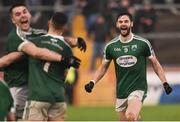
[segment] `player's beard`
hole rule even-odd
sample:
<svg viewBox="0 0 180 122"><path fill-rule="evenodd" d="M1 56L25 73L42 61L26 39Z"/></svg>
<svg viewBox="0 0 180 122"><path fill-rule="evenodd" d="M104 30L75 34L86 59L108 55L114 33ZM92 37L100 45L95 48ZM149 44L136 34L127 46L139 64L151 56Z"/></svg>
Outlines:
<svg viewBox="0 0 180 122"><path fill-rule="evenodd" d="M122 28L119 29L120 33L123 37L126 37L130 34L131 28L128 27L127 29L120 29ZM124 32L123 33L123 31L124 31ZM125 31L126 31L126 32L125 33Z"/></svg>

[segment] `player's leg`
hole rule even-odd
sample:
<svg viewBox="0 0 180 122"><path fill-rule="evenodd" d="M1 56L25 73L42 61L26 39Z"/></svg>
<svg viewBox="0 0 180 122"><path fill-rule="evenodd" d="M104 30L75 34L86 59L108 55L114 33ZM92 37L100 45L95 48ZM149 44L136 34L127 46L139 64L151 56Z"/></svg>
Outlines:
<svg viewBox="0 0 180 122"><path fill-rule="evenodd" d="M126 117L128 121L136 121L140 119L140 115L139 115L142 105L142 101L144 93L144 91L138 90L137 90L133 92L129 95L128 100L128 107L126 111Z"/></svg>
<svg viewBox="0 0 180 122"><path fill-rule="evenodd" d="M127 120L126 117L125 111L121 111L120 113L119 111L119 120L122 121L126 121Z"/></svg>
<svg viewBox="0 0 180 122"><path fill-rule="evenodd" d="M48 119L48 111L51 105L51 104L47 102L31 101L27 101L26 104L23 116L23 120L30 121L47 121Z"/></svg>
<svg viewBox="0 0 180 122"><path fill-rule="evenodd" d="M14 87L10 88L10 91L12 95L15 105L14 104L15 108L15 114L17 119L22 119L24 109L26 100L27 98L27 86L23 86L21 87Z"/></svg>
<svg viewBox="0 0 180 122"><path fill-rule="evenodd" d="M125 113L127 108L128 102L127 104L128 99L127 98L125 99L116 99L116 109L115 107L116 111L117 113L118 111L119 120L122 121L126 121L127 120L126 117Z"/></svg>
<svg viewBox="0 0 180 122"><path fill-rule="evenodd" d="M48 120L51 121L64 121L64 120L66 116L67 108L67 104L64 102L56 102L58 103L54 103L50 108L48 114L48 118L49 116Z"/></svg>

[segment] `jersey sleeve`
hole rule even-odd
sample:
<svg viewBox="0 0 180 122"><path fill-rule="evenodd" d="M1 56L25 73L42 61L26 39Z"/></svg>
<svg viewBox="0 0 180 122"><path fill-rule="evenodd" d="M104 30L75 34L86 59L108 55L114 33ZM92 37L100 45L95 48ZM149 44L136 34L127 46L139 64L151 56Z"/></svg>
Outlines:
<svg viewBox="0 0 180 122"><path fill-rule="evenodd" d="M7 43L6 48L8 52L20 51L20 50L23 44L24 46L24 43L27 43L27 41L25 37L25 35L21 30L17 28L15 32L10 34L8 37L8 39Z"/></svg>
<svg viewBox="0 0 180 122"><path fill-rule="evenodd" d="M151 44L147 39L145 42L145 56L149 58L150 58L155 55L154 51Z"/></svg>
<svg viewBox="0 0 180 122"><path fill-rule="evenodd" d="M106 45L104 49L104 53L103 51L104 55L103 53L104 57L103 55L105 61L109 62L110 61L112 60L110 53L110 46L108 45Z"/></svg>

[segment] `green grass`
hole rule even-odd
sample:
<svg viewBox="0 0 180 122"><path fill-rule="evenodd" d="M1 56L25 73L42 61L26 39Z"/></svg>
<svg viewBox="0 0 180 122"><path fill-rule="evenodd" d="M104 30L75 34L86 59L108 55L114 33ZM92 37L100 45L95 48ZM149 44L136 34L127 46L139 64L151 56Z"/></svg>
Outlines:
<svg viewBox="0 0 180 122"><path fill-rule="evenodd" d="M109 121L116 121L118 120L118 116L116 112L114 111L114 107L106 106L88 106L90 107L84 106L77 107L71 106L69 106L68 109L67 119L65 120L72 121ZM168 105L150 106L143 106L143 108L141 112L142 119L148 121L162 121L160 120L167 121L180 121L180 104L176 104L178 105Z"/></svg>

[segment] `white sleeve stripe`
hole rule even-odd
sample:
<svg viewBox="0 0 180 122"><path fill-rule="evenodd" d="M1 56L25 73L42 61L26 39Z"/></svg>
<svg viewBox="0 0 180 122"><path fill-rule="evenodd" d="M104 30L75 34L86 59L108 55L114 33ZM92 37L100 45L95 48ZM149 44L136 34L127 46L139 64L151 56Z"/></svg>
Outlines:
<svg viewBox="0 0 180 122"><path fill-rule="evenodd" d="M112 60L104 59L105 62L110 62Z"/></svg>
<svg viewBox="0 0 180 122"><path fill-rule="evenodd" d="M149 59L153 58L153 55L151 55L147 58Z"/></svg>
<svg viewBox="0 0 180 122"><path fill-rule="evenodd" d="M119 37L120 36L116 37L109 42L105 47L103 51L104 53L104 59L107 60L109 61L107 62L111 61L107 59L106 56L106 51L108 46L118 41L119 41Z"/></svg>
<svg viewBox="0 0 180 122"><path fill-rule="evenodd" d="M151 53L152 55L154 53L151 45L149 41L141 38L135 37L134 38L144 42L148 45L149 49L149 50Z"/></svg>
<svg viewBox="0 0 180 122"><path fill-rule="evenodd" d="M11 107L10 112L15 113L16 111L14 107Z"/></svg>
<svg viewBox="0 0 180 122"><path fill-rule="evenodd" d="M22 47L26 44L30 42L27 41L25 41L21 43L18 47L18 51L22 51Z"/></svg>
<svg viewBox="0 0 180 122"><path fill-rule="evenodd" d="M18 36L24 41L29 41L27 40L20 34L21 32L19 31L21 31L18 27L16 30Z"/></svg>

